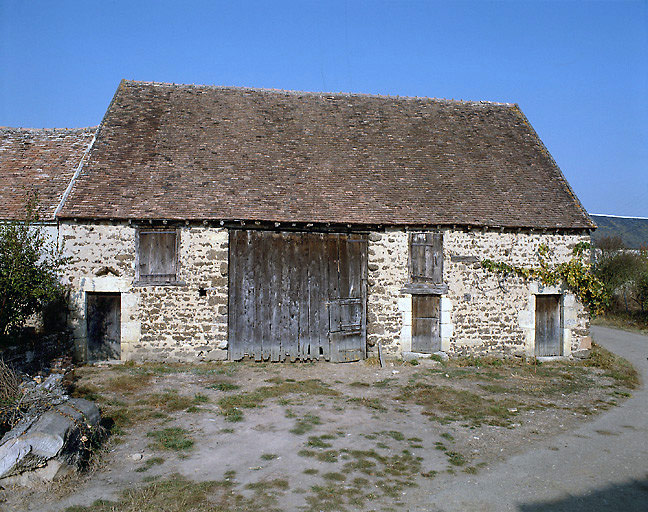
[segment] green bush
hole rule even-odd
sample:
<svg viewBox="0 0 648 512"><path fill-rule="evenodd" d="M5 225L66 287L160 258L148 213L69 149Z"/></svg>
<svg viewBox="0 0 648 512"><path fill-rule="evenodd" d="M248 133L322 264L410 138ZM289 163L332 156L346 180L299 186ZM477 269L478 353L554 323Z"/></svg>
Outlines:
<svg viewBox="0 0 648 512"><path fill-rule="evenodd" d="M36 198L32 195L27 203L25 220L0 223L0 339L19 333L29 317L36 313L43 312L50 304L62 300L65 294L58 278L58 272L65 261L55 243L48 240L42 227L38 222L39 218L36 212Z"/></svg>

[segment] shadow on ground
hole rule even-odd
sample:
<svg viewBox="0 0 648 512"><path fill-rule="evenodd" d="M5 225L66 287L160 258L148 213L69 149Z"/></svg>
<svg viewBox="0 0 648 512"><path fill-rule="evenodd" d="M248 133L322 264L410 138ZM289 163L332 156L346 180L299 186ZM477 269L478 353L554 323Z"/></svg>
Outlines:
<svg viewBox="0 0 648 512"><path fill-rule="evenodd" d="M572 496L563 499L525 504L520 504L518 510L523 512L617 512L621 510L625 512L646 512L648 505L648 475L644 480L634 480L624 483L611 485L590 493L578 496Z"/></svg>

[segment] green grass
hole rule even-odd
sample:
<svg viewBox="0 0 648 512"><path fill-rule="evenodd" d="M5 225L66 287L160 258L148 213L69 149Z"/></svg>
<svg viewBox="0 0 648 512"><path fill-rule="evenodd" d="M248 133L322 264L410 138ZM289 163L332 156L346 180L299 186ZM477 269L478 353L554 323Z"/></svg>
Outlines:
<svg viewBox="0 0 648 512"><path fill-rule="evenodd" d="M212 384L207 386L208 388L226 392L234 391L235 390L240 389L240 386L238 385L227 382L217 382L219 383Z"/></svg>
<svg viewBox="0 0 648 512"><path fill-rule="evenodd" d="M225 512L229 511L246 512L257 512L261 509L265 512L281 512L277 505L277 494L288 490L288 483L284 478L250 483L245 486L248 494L244 494L236 490L236 483L231 476L218 481L193 482L178 474L165 479L160 479L146 485L124 490L117 501L98 500L89 506L78 506L68 507L64 512Z"/></svg>
<svg viewBox="0 0 648 512"><path fill-rule="evenodd" d="M278 456L277 454L269 453L263 453L260 458L263 460L268 461L270 461L278 458Z"/></svg>
<svg viewBox="0 0 648 512"><path fill-rule="evenodd" d="M187 451L193 448L194 442L188 435L187 431L178 427L172 427L154 431L147 433L147 436L153 439L152 447L166 450L181 451Z"/></svg>
<svg viewBox="0 0 648 512"><path fill-rule="evenodd" d="M306 414L301 418L297 419L295 427L290 430L290 432L297 435L301 435L306 433L312 431L315 426L321 424L321 420L318 416L311 414Z"/></svg>
<svg viewBox="0 0 648 512"><path fill-rule="evenodd" d="M152 468L152 467L156 465L160 465L164 463L165 459L161 457L152 457L144 462L144 463L134 471L139 472L145 472Z"/></svg>

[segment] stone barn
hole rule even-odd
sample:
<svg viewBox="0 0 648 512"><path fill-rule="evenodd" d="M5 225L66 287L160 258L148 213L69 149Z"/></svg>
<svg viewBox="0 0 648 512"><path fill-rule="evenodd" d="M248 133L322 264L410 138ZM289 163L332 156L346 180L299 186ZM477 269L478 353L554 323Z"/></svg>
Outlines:
<svg viewBox="0 0 648 512"><path fill-rule="evenodd" d="M169 84L122 81L57 213L59 239L70 262L64 279L73 291L73 322L79 356L91 360L108 358L187 361L225 359L354 361L381 347L393 357L405 352L462 354L493 352L567 356L588 340L588 313L568 290L515 279L504 280L480 267L485 257L517 265L536 265L539 245L547 244L556 263L570 258L574 245L589 240L589 232L595 227L526 117L515 104Z"/></svg>

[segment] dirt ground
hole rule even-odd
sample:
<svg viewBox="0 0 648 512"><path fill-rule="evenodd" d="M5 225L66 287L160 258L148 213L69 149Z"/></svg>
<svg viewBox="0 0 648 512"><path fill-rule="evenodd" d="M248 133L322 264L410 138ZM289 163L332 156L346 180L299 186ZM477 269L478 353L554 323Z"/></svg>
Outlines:
<svg viewBox="0 0 648 512"><path fill-rule="evenodd" d="M414 510L461 472L475 473L495 462L526 450L536 442L570 430L594 414L611 407L629 395L629 388L636 384L628 368L610 363L604 354L597 366L556 361L536 365L519 360L465 359L447 362L420 360L414 364L396 361L381 369L374 360L343 364L316 363L273 364L244 362L191 365L117 365L81 367L74 372L75 394L97 400L111 432L87 470L39 489L7 489L0 494L1 505L6 511L217 510Z"/></svg>

